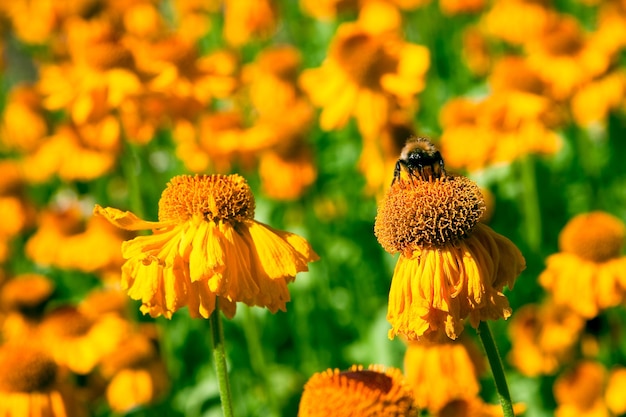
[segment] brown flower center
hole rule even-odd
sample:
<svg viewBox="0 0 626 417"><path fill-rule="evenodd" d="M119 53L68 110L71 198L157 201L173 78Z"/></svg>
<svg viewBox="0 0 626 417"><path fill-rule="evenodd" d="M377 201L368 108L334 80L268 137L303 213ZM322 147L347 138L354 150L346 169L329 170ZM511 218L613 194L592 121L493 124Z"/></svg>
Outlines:
<svg viewBox="0 0 626 417"><path fill-rule="evenodd" d="M375 233L379 242L385 250L391 253L401 252L414 247L441 247L467 236L478 222L486 209L484 200L478 186L468 178L460 176L448 176L432 181L425 181L417 179L409 179L395 182L388 191L379 206L375 224Z"/></svg>
<svg viewBox="0 0 626 417"><path fill-rule="evenodd" d="M565 252L572 253L584 259L595 262L603 262L618 257L622 250L626 234L626 230L623 222L619 219L613 216L603 212L594 212L575 216L563 229L559 237L559 245L561 250Z"/></svg>
<svg viewBox="0 0 626 417"><path fill-rule="evenodd" d="M71 338L84 336L90 329L93 323L89 319L74 307L68 306L66 307L61 307L51 312L44 320L42 324L43 327L48 334L53 337L64 338Z"/></svg>
<svg viewBox="0 0 626 417"><path fill-rule="evenodd" d="M174 220L180 222L184 222L195 216L200 216L207 221L239 222L253 218L255 206L254 197L249 186L243 177L236 175L183 175L175 177L168 183L167 188L163 191L159 204L159 220L163 221Z"/></svg>
<svg viewBox="0 0 626 417"><path fill-rule="evenodd" d="M57 367L56 363L42 352L26 346L19 346L5 345L0 350L0 391L11 392L25 392L44 391L52 386L56 378Z"/></svg>
<svg viewBox="0 0 626 417"><path fill-rule="evenodd" d="M361 383L370 390L380 392L384 394L388 393L391 389L393 385L393 381L392 378L385 374L370 370L353 370L349 371L344 371L339 374L350 380L353 380Z"/></svg>

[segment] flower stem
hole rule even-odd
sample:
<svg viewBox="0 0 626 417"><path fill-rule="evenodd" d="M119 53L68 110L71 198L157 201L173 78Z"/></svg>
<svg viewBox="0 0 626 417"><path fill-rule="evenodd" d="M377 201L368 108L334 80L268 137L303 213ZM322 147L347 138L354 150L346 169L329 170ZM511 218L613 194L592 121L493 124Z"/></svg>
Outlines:
<svg viewBox="0 0 626 417"><path fill-rule="evenodd" d="M216 304L215 309L209 318L212 337L212 344L214 361L217 375L220 394L220 398L224 417L233 417L232 399L231 395L227 369L223 330L222 325L218 301L216 299Z"/></svg>
<svg viewBox="0 0 626 417"><path fill-rule="evenodd" d="M525 229L527 242L529 246L535 253L539 252L542 238L542 233L541 212L539 202L534 161L530 155L521 158L520 164L522 181L524 190L523 201L523 207L526 225Z"/></svg>
<svg viewBox="0 0 626 417"><path fill-rule="evenodd" d="M515 416L509 391L501 359L490 328L486 321L481 321L478 328L478 333L483 345L491 368L504 417L513 417Z"/></svg>

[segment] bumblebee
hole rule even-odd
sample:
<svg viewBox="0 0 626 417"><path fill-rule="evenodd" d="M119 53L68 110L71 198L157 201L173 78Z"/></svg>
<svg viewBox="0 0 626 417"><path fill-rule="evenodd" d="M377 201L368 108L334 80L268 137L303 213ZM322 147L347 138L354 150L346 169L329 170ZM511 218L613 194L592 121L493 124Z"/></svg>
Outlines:
<svg viewBox="0 0 626 417"><path fill-rule="evenodd" d="M419 178L426 181L432 180L446 176L443 160L440 153L432 143L427 138L419 137L410 137L407 141L395 165L393 183L400 179L402 168L406 170L410 176Z"/></svg>

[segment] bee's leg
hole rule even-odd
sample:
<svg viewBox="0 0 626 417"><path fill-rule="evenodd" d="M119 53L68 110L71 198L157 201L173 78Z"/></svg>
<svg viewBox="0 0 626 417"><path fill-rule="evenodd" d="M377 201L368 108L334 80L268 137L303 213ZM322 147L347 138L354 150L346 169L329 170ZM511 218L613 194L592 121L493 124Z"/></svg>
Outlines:
<svg viewBox="0 0 626 417"><path fill-rule="evenodd" d="M401 160L398 160L395 165L393 178L392 181L391 185L393 185L396 181L400 179L401 169L401 165L403 164Z"/></svg>
<svg viewBox="0 0 626 417"><path fill-rule="evenodd" d="M447 175L444 166L444 162L441 158L439 161L439 166L440 170L439 177L445 177Z"/></svg>

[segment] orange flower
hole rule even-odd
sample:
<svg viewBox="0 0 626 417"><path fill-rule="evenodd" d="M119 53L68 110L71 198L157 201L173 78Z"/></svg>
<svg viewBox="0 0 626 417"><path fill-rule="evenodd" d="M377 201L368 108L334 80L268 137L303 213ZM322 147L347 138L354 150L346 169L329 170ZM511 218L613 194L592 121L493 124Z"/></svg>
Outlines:
<svg viewBox="0 0 626 417"><path fill-rule="evenodd" d="M377 137L388 120L389 112L397 106L408 107L414 104L416 95L425 88L424 78L430 62L428 49L419 45L404 42L399 35L401 16L393 6L380 2L368 2L361 11L357 22L341 24L329 48L328 56L319 68L304 70L299 81L315 105L323 108L320 121L323 130L334 130L343 127L353 115L356 119L360 132L365 137Z"/></svg>
<svg viewBox="0 0 626 417"><path fill-rule="evenodd" d="M45 353L31 345L6 344L0 347L0 416L35 416L68 417L85 416L87 412L76 401L75 393L71 392L66 385L59 381L57 364Z"/></svg>
<svg viewBox="0 0 626 417"><path fill-rule="evenodd" d="M313 375L306 384L300 402L298 417L321 417L325 416L346 417L351 416L372 417L404 417L417 416L418 410L414 404L410 389L403 380L401 372L394 368L386 369L380 366L370 365L367 370L360 366L353 365L348 371L330 370Z"/></svg>
<svg viewBox="0 0 626 417"><path fill-rule="evenodd" d="M414 341L409 343L404 358L404 370L407 382L412 387L417 405L422 409L426 409L432 414L439 412L448 404L454 400L463 399L470 400L478 395L480 390L479 377L485 365L477 346L469 338L462 338L457 341L453 341L446 337L436 341Z"/></svg>
<svg viewBox="0 0 626 417"><path fill-rule="evenodd" d="M570 220L559 235L559 244L560 252L547 258L546 268L539 277L539 282L550 294L557 305L566 307L587 319L597 316L601 310L618 305L623 302L626 289L626 257L620 255L626 235L626 228L621 220L605 212L598 211L579 215Z"/></svg>
<svg viewBox="0 0 626 417"><path fill-rule="evenodd" d="M123 260L119 248L123 241L130 234L121 232L104 219L91 217L86 219L75 204L63 210L52 210L44 211L41 215L40 224L35 234L31 236L26 245L26 254L38 264L54 266L63 269L76 269L87 272L101 271L121 266Z"/></svg>
<svg viewBox="0 0 626 417"><path fill-rule="evenodd" d="M33 86L22 85L15 87L10 91L2 116L0 143L5 150L16 150L22 152L28 152L37 148L48 133L48 128L42 105L42 100L40 95Z"/></svg>
<svg viewBox="0 0 626 417"><path fill-rule="evenodd" d="M623 394L626 389L626 369L622 366L616 366L610 371L605 392L605 401L609 409L616 415L621 415L626 413L626 398Z"/></svg>
<svg viewBox="0 0 626 417"><path fill-rule="evenodd" d="M296 143L291 146L279 148L274 151L270 150L262 153L260 157L259 166L259 173L262 183L262 188L268 196L275 199L290 200L299 198L310 185L314 182L317 177L317 170L314 163L311 149L303 143Z"/></svg>
<svg viewBox="0 0 626 417"><path fill-rule="evenodd" d="M41 343L59 365L65 367L75 373L86 374L92 371L102 360L106 356L110 354L118 348L121 342L130 333L130 323L116 314L104 314L94 319L87 317L76 308L71 306L63 306L57 308L46 315L40 325L39 332Z"/></svg>
<svg viewBox="0 0 626 417"><path fill-rule="evenodd" d="M145 334L137 333L127 339L110 355L103 359L101 367L103 376L109 381L106 390L106 398L112 410L119 413L124 413L138 406L143 406L153 403L165 394L169 386L168 375L164 364L158 354L153 341Z"/></svg>
<svg viewBox="0 0 626 417"><path fill-rule="evenodd" d="M434 417L502 417L502 409L500 405L494 405L485 403L479 396L474 396L476 397L457 399L452 401L447 404L437 413L432 415ZM517 403L513 405L513 408L515 415L522 415L526 408L524 404Z"/></svg>
<svg viewBox="0 0 626 417"><path fill-rule="evenodd" d="M542 2L538 2L530 0L499 0L494 2L490 10L483 15L481 23L488 35L493 36L515 45L521 45L530 40L537 38L549 28L557 18L557 13L546 4Z"/></svg>
<svg viewBox="0 0 626 417"><path fill-rule="evenodd" d="M616 70L601 78L590 82L579 89L573 96L571 102L572 112L575 122L581 126L587 126L596 123L604 123L610 112L623 106L626 93L626 74L621 70Z"/></svg>
<svg viewBox="0 0 626 417"><path fill-rule="evenodd" d="M137 237L122 244L123 257L127 260L122 269L122 288L128 291L129 297L143 301L141 310L153 316L163 315L168 318L181 307L188 306L191 316L208 318L213 311L217 296L226 315L232 317L235 312L235 303L241 301L247 304L267 307L270 311L285 310L289 295L287 283L293 281L297 273L308 270L307 263L319 259L306 240L299 236L274 229L253 219L255 206L253 194L244 179L238 175L220 175L188 176L183 175L172 178L159 200L159 222L143 221L130 212L96 206L94 212L119 227L128 230L153 230L154 235Z"/></svg>
<svg viewBox="0 0 626 417"><path fill-rule="evenodd" d="M223 35L227 42L233 46L240 47L254 39L265 39L272 35L276 29L278 18L278 12L274 0L224 0L224 24Z"/></svg>
<svg viewBox="0 0 626 417"><path fill-rule="evenodd" d="M584 361L576 364L573 368L559 376L559 378L555 381L553 389L557 407L554 413L555 417L608 416L609 414L607 407L604 401L604 388L607 377L607 370L599 363L591 361Z"/></svg>
<svg viewBox="0 0 626 417"><path fill-rule="evenodd" d="M557 306L550 301L540 305L531 304L522 306L512 318L509 330L512 347L509 353L508 359L522 374L531 377L544 374L554 374L560 366L566 363L573 357L575 344L577 343L585 325L585 321L580 316L569 309Z"/></svg>
<svg viewBox="0 0 626 417"><path fill-rule="evenodd" d="M385 250L391 253L400 252L391 285L387 318L393 326L388 336L403 335L412 341L425 337L438 339L442 331L453 340L459 336L467 319L476 328L480 321L509 317L511 313L507 298L502 292L505 285L512 288L517 277L525 267L525 260L514 244L479 221L485 209L485 204L477 185L464 176L445 176L432 180L424 180L419 177L402 178L394 182L379 206L375 226L375 235Z"/></svg>

